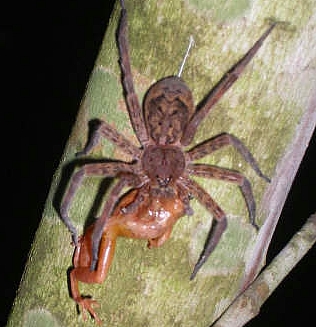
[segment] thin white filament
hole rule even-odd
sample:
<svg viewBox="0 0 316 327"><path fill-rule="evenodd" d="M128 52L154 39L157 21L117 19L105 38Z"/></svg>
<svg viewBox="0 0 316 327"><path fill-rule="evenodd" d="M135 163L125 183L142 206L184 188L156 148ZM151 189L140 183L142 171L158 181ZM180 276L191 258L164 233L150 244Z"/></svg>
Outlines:
<svg viewBox="0 0 316 327"><path fill-rule="evenodd" d="M186 61L190 51L194 44L194 39L192 35L191 35L189 39L189 45L186 52L183 60L180 67L179 71L177 75L179 77L181 77L182 72Z"/></svg>

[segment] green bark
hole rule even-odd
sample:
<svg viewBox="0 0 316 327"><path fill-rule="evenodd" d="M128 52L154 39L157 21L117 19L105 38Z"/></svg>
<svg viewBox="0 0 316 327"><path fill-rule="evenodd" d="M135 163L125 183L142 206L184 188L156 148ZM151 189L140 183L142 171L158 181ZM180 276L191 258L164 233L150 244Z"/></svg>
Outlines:
<svg viewBox="0 0 316 327"><path fill-rule="evenodd" d="M265 19L274 16L276 20L287 21L289 28L277 27L241 77L214 108L199 128L194 144L224 131L234 134L245 143L258 161L263 172L271 177L278 176L277 168L297 139L300 122L310 114L312 97L315 92L315 38L308 37L315 28L315 19L310 13L315 12L315 1L294 2L290 0L278 1L229 1L125 0L128 13L130 49L135 86L140 99L154 81L177 72L188 44L189 36L193 35L195 42L182 76L191 89L198 104L221 77L252 45L268 25ZM160 248L148 250L143 240L119 239L114 260L108 276L102 285L80 285L81 293L91 295L102 304L97 310L105 326L209 326L227 307L235 297L243 281L245 268L251 260L258 236L249 223L245 204L237 187L226 183L198 179L228 215L228 228L215 251L193 281L189 281L190 273L198 257L211 224L211 216L193 199L194 216L182 218L174 228L171 239ZM117 6L111 19L74 126L59 167L54 176L41 223L38 229L9 321L7 326L83 326L81 315L77 315L75 303L69 296L67 284L67 270L71 265L73 248L70 244L70 235L61 221L56 209L71 170L75 167L75 153L82 150L87 138L89 120L98 118L114 124L120 132L137 142L128 119L122 93L115 36L119 11ZM269 185L259 178L233 149L227 147L202 161L241 171L249 178L252 184L258 208L258 221L261 226L268 216L271 203L277 200L282 208L285 194L278 199L269 199ZM70 214L78 229L82 232L100 185L100 179L87 179L77 195ZM91 158L105 158L129 159L105 139L101 146L93 151ZM288 190L311 133L311 124L315 124L315 115L308 116L309 127L294 164L288 167L292 177L282 181ZM92 327L94 322L89 320L83 325Z"/></svg>

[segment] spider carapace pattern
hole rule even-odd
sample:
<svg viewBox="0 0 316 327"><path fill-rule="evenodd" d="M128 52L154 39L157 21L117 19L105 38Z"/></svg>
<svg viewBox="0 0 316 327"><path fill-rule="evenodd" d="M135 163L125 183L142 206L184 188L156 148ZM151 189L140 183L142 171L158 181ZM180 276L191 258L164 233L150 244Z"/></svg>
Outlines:
<svg viewBox="0 0 316 327"><path fill-rule="evenodd" d="M270 181L260 170L256 161L250 152L240 140L231 134L223 133L205 141L185 151L192 141L199 125L213 106L238 78L276 24L271 25L237 64L229 70L212 90L199 109L195 109L191 91L180 77L172 76L160 80L150 87L141 106L134 89L129 56L127 34L127 15L123 0L121 2L121 16L117 36L123 87L127 108L132 126L140 144L139 148L106 122L100 120L82 154L86 155L98 144L101 137L109 140L131 157L131 162L114 161L85 164L73 174L61 204L61 216L71 233L76 248L74 258L74 267L70 274L72 296L81 307L98 319L91 305L94 301L81 297L77 287L77 281L89 283L103 281L109 268L113 256L116 237L123 236L148 240L149 247L160 246L169 238L174 224L181 216L194 214L189 202L193 197L207 209L214 219L212 228L203 250L192 272L191 280L215 248L227 226L227 221L225 213L207 192L189 176L196 176L226 181L238 185L244 198L249 214L251 224L256 228L255 217L255 201L249 180L239 172L202 163L194 164L195 160L202 158L225 146L233 146L261 178ZM111 190L99 219L78 239L76 231L69 217L69 211L75 195L83 180L88 177L119 177L118 183ZM127 186L131 190L124 195L121 194Z"/></svg>

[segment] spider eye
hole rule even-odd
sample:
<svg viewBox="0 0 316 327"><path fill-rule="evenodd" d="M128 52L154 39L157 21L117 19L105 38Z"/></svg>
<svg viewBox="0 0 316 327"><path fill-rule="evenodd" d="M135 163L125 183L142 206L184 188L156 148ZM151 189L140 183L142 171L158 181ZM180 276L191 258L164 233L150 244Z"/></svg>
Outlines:
<svg viewBox="0 0 316 327"><path fill-rule="evenodd" d="M158 183L160 187L167 187L170 182L171 178L170 176L168 177L161 177L158 175L156 175L156 178Z"/></svg>

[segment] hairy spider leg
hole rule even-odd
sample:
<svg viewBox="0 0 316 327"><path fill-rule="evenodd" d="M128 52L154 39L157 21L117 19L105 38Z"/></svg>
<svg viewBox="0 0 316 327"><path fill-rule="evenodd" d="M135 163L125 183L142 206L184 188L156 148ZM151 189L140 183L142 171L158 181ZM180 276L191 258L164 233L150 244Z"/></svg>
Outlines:
<svg viewBox="0 0 316 327"><path fill-rule="evenodd" d="M255 55L262 45L264 41L271 32L277 23L275 22L270 25L270 26L254 44L252 48L227 72L212 90L204 102L201 108L195 112L195 114L187 125L181 140L181 144L185 146L189 145L192 141L195 135L197 129L201 122L206 116L215 103L217 103L224 94L240 76L248 64Z"/></svg>
<svg viewBox="0 0 316 327"><path fill-rule="evenodd" d="M120 65L122 73L122 81L125 94L125 98L127 103L127 107L134 130L141 144L145 144L148 140L147 132L144 123L142 115L142 110L135 92L134 88L129 57L128 41L127 36L127 15L124 2L125 1L121 0L121 14L119 26L117 34L119 54L120 58ZM99 121L99 127L94 131L90 140L83 151L82 151L77 154L88 154L99 142L101 136L111 141L121 148L126 153L130 155L135 159L139 159L140 153L140 149L122 135L116 131L117 130L104 121Z"/></svg>
<svg viewBox="0 0 316 327"><path fill-rule="evenodd" d="M70 183L61 203L60 210L61 217L71 233L74 244L77 245L78 243L78 237L76 229L73 225L69 217L69 210L72 203L75 195L78 189L81 185L84 178L89 176L100 177L115 177L119 173L132 173L131 165L126 163L120 162L112 162L110 163L97 163L87 164L81 167L72 177Z"/></svg>
<svg viewBox="0 0 316 327"><path fill-rule="evenodd" d="M140 182L136 175L128 174L120 174L120 179L111 191L105 204L101 216L97 220L94 225L92 236L92 249L91 247L92 254L92 258L90 266L90 271L95 270L98 260L99 256L98 256L100 244L103 232L106 225L109 219L124 187L131 187L133 188L139 186ZM124 209L126 211L125 206Z"/></svg>
<svg viewBox="0 0 316 327"><path fill-rule="evenodd" d="M85 147L82 151L77 153L78 156L82 155L86 155L90 153L99 143L101 137L103 137L110 141L122 149L125 153L129 155L134 159L139 159L140 155L140 149L116 130L113 126L101 120L98 120L98 123Z"/></svg>
<svg viewBox="0 0 316 327"><path fill-rule="evenodd" d="M118 45L120 61L120 66L122 74L122 82L125 93L125 96L127 107L132 125L136 135L139 141L143 146L149 142L149 139L145 125L142 113L142 108L140 104L137 96L135 92L130 62L129 54L128 37L127 14L124 2L125 1L121 0L121 14L119 26L117 34Z"/></svg>
<svg viewBox="0 0 316 327"><path fill-rule="evenodd" d="M257 162L251 153L243 143L239 139L232 135L227 133L223 133L218 135L211 139L205 141L197 145L191 149L187 153L191 161L197 160L202 158L223 147L228 145L232 145L242 156L247 163L249 164L259 177L263 178L265 181L270 182L270 179L262 173Z"/></svg>
<svg viewBox="0 0 316 327"><path fill-rule="evenodd" d="M227 221L226 214L205 190L194 181L189 179L181 181L182 187L186 188L194 198L195 198L212 214L216 221L216 222L212 224L212 227L204 248L196 264L190 277L190 280L194 279L195 276L198 271L206 261L217 245L221 237L227 226Z"/></svg>
<svg viewBox="0 0 316 327"><path fill-rule="evenodd" d="M256 206L252 190L251 185L248 179L239 172L223 168L205 164L190 164L188 167L191 175L225 181L236 184L239 186L246 203L249 215L250 223L258 230L259 228L255 221L256 211Z"/></svg>
<svg viewBox="0 0 316 327"><path fill-rule="evenodd" d="M227 169L204 164L189 164L187 169L189 170L190 174L198 176L217 179L231 182L239 185L241 191L245 200L247 207L251 224L258 230L258 227L255 221L256 209L255 202L250 182L241 174ZM250 165L259 176L270 183L270 179L262 173L254 157L242 142L237 138L231 134L223 133L196 146L187 152L190 160L191 161L197 160L227 145L232 145ZM192 280L198 271L210 255L216 246L224 230L224 223L218 224L213 225L203 251L198 262L195 267L191 277ZM198 188L204 192L203 188ZM199 202L203 203L203 200ZM214 217L217 219L215 214Z"/></svg>

